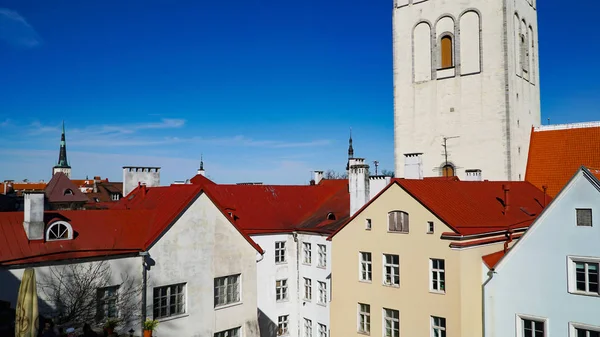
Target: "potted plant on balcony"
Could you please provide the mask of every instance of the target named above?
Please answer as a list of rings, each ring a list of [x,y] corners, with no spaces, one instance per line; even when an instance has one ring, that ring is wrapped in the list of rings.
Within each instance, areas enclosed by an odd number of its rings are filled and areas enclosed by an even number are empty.
[[[104,326],[104,328],[107,332],[109,335],[113,333],[114,333],[114,329],[118,326],[119,322],[119,321],[115,319],[109,318],[106,322]]]
[[[144,330],[143,333],[143,337],[152,337],[153,331],[156,330],[156,329],[158,325],[158,321],[156,320],[147,319],[144,323],[143,326]]]

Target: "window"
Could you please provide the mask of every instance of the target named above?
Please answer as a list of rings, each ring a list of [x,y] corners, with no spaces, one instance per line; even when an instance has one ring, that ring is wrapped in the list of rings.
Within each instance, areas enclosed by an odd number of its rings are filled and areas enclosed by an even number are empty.
[[[370,332],[370,305],[366,304],[359,303],[358,306],[359,311],[358,324],[358,331],[362,333],[369,334]]]
[[[360,280],[365,281],[371,281],[372,279],[372,266],[371,253],[367,252],[360,252],[360,269],[361,267],[360,276]]]
[[[319,323],[319,337],[327,337],[327,326]]]
[[[432,337],[446,337],[446,320],[445,318],[432,316],[431,321]]]
[[[546,329],[545,323],[546,324],[544,319],[528,317],[522,317],[518,316],[517,326],[518,336],[521,337],[544,337]]]
[[[275,243],[275,262],[278,263],[285,263],[286,259],[285,258],[286,249],[285,248],[285,241],[279,241]]]
[[[570,323],[570,337],[600,337],[600,327],[596,326],[592,326],[584,324],[576,323]]]
[[[160,287],[155,287],[153,290],[153,313],[154,319],[162,318],[176,315],[185,314],[185,284],[175,284],[177,285],[172,285]]]
[[[365,228],[367,230],[371,230],[372,226],[372,222],[371,219],[366,219]]]
[[[335,214],[331,212],[329,214],[328,212],[327,219],[328,220],[336,220]]]
[[[67,189],[64,191],[64,195],[66,196],[68,195],[72,195],[74,194],[73,190],[69,189]]]
[[[304,318],[304,325],[305,337],[312,337],[312,321],[309,319]]]
[[[428,230],[427,233],[429,234],[433,234],[434,232],[434,222],[432,221],[428,221],[427,226],[428,226]]]
[[[114,193],[112,194],[111,195],[111,200],[116,201],[120,200],[120,195],[118,193]]]
[[[391,309],[384,308],[384,337],[399,337],[399,311]]]
[[[592,225],[592,210],[590,209],[576,209],[577,225],[578,226],[587,226],[591,227]]]
[[[318,281],[319,291],[319,304],[326,304],[327,300],[327,287],[325,282]]]
[[[219,332],[215,333],[214,336],[215,337],[240,337],[241,335],[241,327],[236,327],[238,328],[235,328]]]
[[[589,295],[600,295],[599,288],[599,275],[600,259],[580,258],[569,258],[569,287],[571,292]]]
[[[384,276],[383,274],[384,285],[399,286],[399,256],[397,255],[384,254]]]
[[[318,253],[319,257],[318,263],[318,267],[325,268],[327,263],[326,246],[324,245],[319,244],[317,245],[318,249]]]
[[[233,303],[240,302],[240,282],[241,274],[236,275],[227,276],[214,279],[214,297],[215,307],[221,306]]]
[[[288,321],[289,315],[286,315],[282,316],[278,316],[278,329],[277,336],[281,336],[286,335],[289,333],[288,326]]]
[[[282,301],[287,300],[288,296],[288,290],[287,279],[283,279],[281,280],[277,280],[276,283],[276,300],[278,301]]]
[[[409,217],[408,213],[401,211],[393,211],[388,213],[388,230],[391,232],[398,232],[409,233]]]
[[[311,301],[312,299],[312,280],[309,278],[304,278],[304,299],[308,301]]]
[[[109,287],[99,288],[97,291],[97,319],[102,320],[110,318],[118,318],[118,294],[119,286],[111,286]]]
[[[67,240],[72,239],[72,230],[71,226],[67,223],[63,221],[57,221],[50,225],[47,230],[46,235],[46,241],[61,240]]]
[[[440,44],[441,64],[441,69],[449,68],[453,67],[453,43],[452,38],[449,34],[441,38]]]
[[[311,244],[309,243],[303,243],[303,252],[304,256],[303,263],[307,264],[311,264],[312,259]]]
[[[431,277],[431,289],[429,290],[440,292],[445,292],[445,261],[441,259],[430,259]]]
[[[455,176],[455,171],[453,166],[449,164],[445,164],[441,169],[441,176],[446,177],[451,177]]]

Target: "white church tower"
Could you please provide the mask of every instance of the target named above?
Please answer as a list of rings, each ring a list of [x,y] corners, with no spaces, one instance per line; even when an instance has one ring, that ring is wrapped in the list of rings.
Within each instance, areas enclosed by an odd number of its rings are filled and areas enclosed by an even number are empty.
[[[454,175],[463,180],[466,170],[481,170],[482,179],[499,180],[524,180],[531,128],[540,124],[540,105],[537,15],[536,0],[395,0],[393,12],[393,42],[395,118],[395,168],[397,177],[405,177],[405,154],[421,154],[424,177]]]

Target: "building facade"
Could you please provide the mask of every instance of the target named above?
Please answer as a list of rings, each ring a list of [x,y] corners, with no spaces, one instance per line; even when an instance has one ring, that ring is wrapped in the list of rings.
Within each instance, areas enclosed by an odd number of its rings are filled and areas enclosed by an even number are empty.
[[[496,1],[481,2],[472,0],[457,2],[434,0],[395,0],[393,12],[393,38],[395,125],[395,171],[397,177],[404,177],[404,155],[423,154],[424,176],[436,176],[455,175],[463,178],[467,169],[481,169],[485,180],[524,180],[531,127],[540,125],[540,106],[537,16],[536,0]]]
[[[600,293],[598,285],[600,258],[598,215],[600,211],[600,181],[589,171],[582,167],[522,237],[497,264],[488,261],[489,272],[484,279],[485,337],[506,336],[548,336],[591,337],[600,335]]]

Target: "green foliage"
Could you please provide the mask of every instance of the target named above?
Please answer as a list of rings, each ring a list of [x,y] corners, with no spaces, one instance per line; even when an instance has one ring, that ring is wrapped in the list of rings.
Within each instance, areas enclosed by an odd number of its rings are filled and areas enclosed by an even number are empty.
[[[158,325],[158,321],[156,320],[147,319],[144,323],[143,326],[145,331],[146,330],[152,331],[156,330],[156,329]]]

